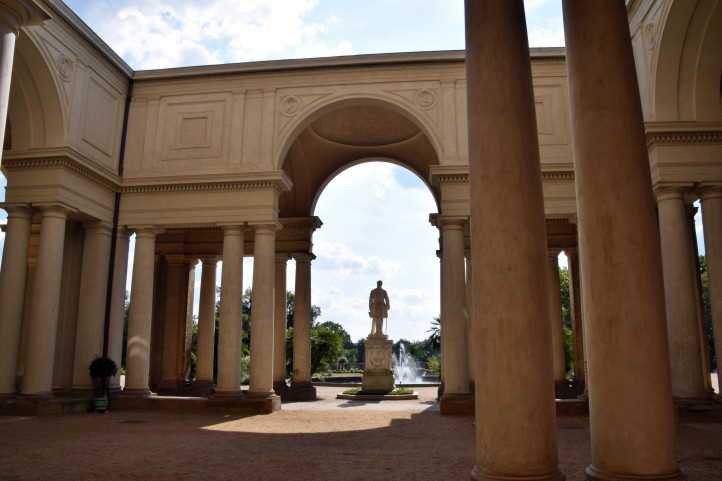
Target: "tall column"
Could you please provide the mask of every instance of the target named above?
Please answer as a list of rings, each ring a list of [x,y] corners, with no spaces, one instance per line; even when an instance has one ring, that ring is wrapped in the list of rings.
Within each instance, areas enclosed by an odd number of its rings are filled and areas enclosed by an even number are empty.
[[[75,356],[73,366],[73,390],[80,391],[89,391],[93,389],[93,383],[88,370],[90,363],[97,357],[103,355],[103,343],[105,323],[105,312],[107,292],[107,285],[112,233],[111,226],[99,222],[85,227],[78,308],[75,343]]]
[[[129,250],[129,235],[127,230],[122,226],[117,229],[116,242],[115,264],[113,274],[108,342],[108,357],[114,361],[120,370],[122,361],[123,341],[123,334],[125,327],[125,312],[127,271]],[[110,389],[117,392],[120,388],[120,374],[118,374],[110,380]]]
[[[240,396],[241,392],[240,387],[241,379],[240,367],[242,327],[242,288],[244,235],[242,226],[226,226],[224,229],[223,256],[218,351],[218,377],[215,396],[234,397]]]
[[[710,348],[706,325],[704,310],[703,288],[701,282],[701,267],[699,253],[699,247],[696,232],[696,224],[695,217],[698,210],[691,202],[686,205],[687,211],[687,232],[692,248],[692,261],[695,271],[694,279],[695,285],[696,313],[699,335],[701,346],[700,353],[702,365],[704,387],[707,395],[714,395],[714,390],[710,380],[711,365]]]
[[[592,463],[586,470],[590,481],[642,477],[647,480],[673,478],[679,474],[674,450],[675,434],[659,238],[640,100],[626,7],[624,0],[563,0],[574,151],[580,256],[587,351]]]
[[[704,375],[702,363],[696,280],[698,274],[687,224],[687,209],[681,189],[670,187],[658,189],[657,198],[667,323],[671,371],[672,393],[676,398],[689,399],[700,399],[705,397]]]
[[[551,342],[553,357],[553,377],[557,390],[565,383],[566,371],[564,343],[563,326],[561,308],[561,295],[560,278],[558,260],[558,256],[561,250],[554,248],[548,249],[548,268],[547,272],[548,304],[551,335]]]
[[[523,0],[466,0],[466,26],[471,217],[471,252],[473,271],[472,335],[477,348],[476,411],[476,465],[472,474],[476,480],[518,479],[557,480],[562,478],[558,469],[550,328],[548,314],[546,230],[528,40],[525,25]]]
[[[196,385],[209,387],[213,385],[214,379],[214,354],[215,332],[216,288],[217,267],[218,257],[201,257],[202,268],[200,292],[197,346],[197,356]]]
[[[20,347],[25,291],[28,268],[28,246],[31,232],[32,218],[32,212],[25,206],[11,206],[7,205],[3,207],[8,213],[6,232],[0,275],[0,339],[0,397],[14,394],[16,390],[16,379],[18,354]]]
[[[274,311],[274,373],[273,380],[275,393],[280,395],[287,389],[286,380],[286,340],[287,306],[287,286],[286,288],[288,254],[280,253],[276,255],[275,273]]]
[[[475,370],[475,366],[476,364],[474,355],[475,347],[472,336],[470,335],[471,331],[472,293],[472,265],[470,255],[467,250],[466,257],[466,288],[465,297],[466,319],[466,329],[465,336],[467,340],[467,353],[470,384],[473,394],[473,387],[476,375]]]
[[[158,392],[162,394],[176,394],[185,381],[185,348],[187,313],[188,307],[189,273],[191,266],[189,259],[182,254],[175,255],[165,255],[166,267],[164,294],[162,298],[164,316],[155,319],[162,321],[162,341],[155,344],[162,347],[161,376]]]
[[[468,345],[466,324],[466,317],[464,313],[465,300],[464,239],[464,219],[459,219],[439,217],[438,221],[442,237],[442,275],[444,280],[442,289],[441,316],[441,333],[444,340],[444,354],[442,365],[444,384],[444,393],[441,400],[441,406],[442,412],[450,412],[454,410],[451,405],[460,400],[470,398],[469,388]]]
[[[136,236],[131,291],[128,320],[128,327],[126,361],[127,374],[124,395],[137,396],[146,396],[150,394],[149,383],[151,334],[153,311],[153,304],[156,237],[159,231],[152,228],[140,228],[135,231]]]
[[[25,368],[22,384],[22,394],[45,397],[52,395],[52,386],[61,284],[65,235],[68,210],[60,206],[49,206],[42,209],[42,217],[40,235],[40,242],[37,253],[37,264],[32,298],[33,308],[29,326]]]
[[[40,24],[50,18],[43,10],[36,6],[32,0],[16,0],[11,2],[4,2],[0,4],[0,145],[2,145],[5,135],[14,57],[15,43],[21,26]],[[0,161],[2,156],[0,151]]]
[[[309,253],[298,253],[293,255],[296,267],[295,288],[294,300],[295,304],[293,326],[293,373],[289,396],[295,400],[316,400],[316,391],[311,382],[311,329],[312,325],[311,302],[311,263],[315,256]]]
[[[267,397],[275,394],[273,388],[274,334],[274,316],[275,306],[274,297],[275,283],[274,279],[275,269],[275,242],[278,225],[274,224],[255,224],[253,282],[251,324],[251,370],[249,395],[257,397]]]
[[[584,384],[586,377],[586,363],[585,359],[583,318],[581,302],[580,275],[578,249],[575,247],[565,249],[565,254],[568,258],[569,278],[569,287],[570,291],[569,296],[574,338],[574,362],[575,380]]]
[[[722,372],[722,324],[722,186],[707,186],[703,189],[701,197],[705,248],[705,254],[709,283],[709,300],[710,298],[714,338],[717,357],[718,372]]]

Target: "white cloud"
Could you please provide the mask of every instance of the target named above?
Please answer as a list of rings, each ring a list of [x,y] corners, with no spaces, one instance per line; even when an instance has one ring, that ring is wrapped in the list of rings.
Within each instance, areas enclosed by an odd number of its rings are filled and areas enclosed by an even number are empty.
[[[334,17],[314,22],[307,21],[307,17],[318,5],[318,0],[207,0],[200,2],[193,0],[160,1],[154,0],[129,0],[125,5],[109,15],[108,6],[100,2],[96,5],[84,7],[84,17],[114,50],[135,68],[145,69],[246,61],[290,57],[337,55],[353,53],[350,41],[330,42],[325,38],[330,27],[337,22]]]

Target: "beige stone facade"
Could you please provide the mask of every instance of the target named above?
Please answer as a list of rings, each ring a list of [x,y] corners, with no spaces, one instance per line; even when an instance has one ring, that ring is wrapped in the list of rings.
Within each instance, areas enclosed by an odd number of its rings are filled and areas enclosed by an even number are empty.
[[[478,441],[486,445],[475,472],[479,480],[502,475],[557,479],[552,386],[566,383],[556,257],[563,249],[570,261],[576,381],[589,383],[594,451],[588,476],[673,476],[671,398],[699,399],[711,397],[701,311],[696,239],[690,215],[693,201],[701,200],[717,353],[722,351],[722,103],[720,96],[722,5],[713,0],[631,0],[576,2],[565,1],[568,49],[531,49],[523,40],[523,2],[469,1],[468,62],[462,52],[428,52],[266,62],[134,72],[63,4],[55,0],[0,0],[0,127],[7,123],[1,169],[7,178],[6,202],[8,220],[0,283],[0,396],[48,396],[91,389],[86,364],[104,351],[117,360],[127,350],[126,395],[147,396],[150,392],[180,393],[186,387],[194,268],[202,269],[199,339],[199,393],[213,389],[215,264],[223,262],[215,397],[240,397],[240,309],[243,256],[255,257],[250,394],[269,398],[295,388],[297,397],[312,399],[309,334],[314,231],[323,225],[313,212],[322,188],[345,167],[376,158],[406,166],[427,183],[437,202],[441,249],[444,400],[470,399],[472,385],[500,392],[476,401],[478,418],[509,407],[508,416],[499,416],[478,428]],[[286,260],[296,258],[297,321],[291,385],[280,370],[284,304]],[[621,452],[610,432],[625,424],[634,431],[627,440],[656,437],[655,455],[632,463],[636,448]],[[126,346],[122,342],[128,235],[136,239]],[[533,449],[509,434],[506,449],[492,450],[485,443],[533,421]],[[590,31],[602,39],[599,58],[592,58]],[[491,25],[474,16],[483,5],[492,6]],[[502,302],[516,306],[513,322],[502,318]],[[626,382],[633,386],[623,404],[614,393]],[[503,292],[489,292],[492,273],[500,276]],[[631,359],[645,359],[637,371],[620,372]],[[590,17],[592,7],[608,12],[601,20]],[[633,342],[644,331],[647,343]]]

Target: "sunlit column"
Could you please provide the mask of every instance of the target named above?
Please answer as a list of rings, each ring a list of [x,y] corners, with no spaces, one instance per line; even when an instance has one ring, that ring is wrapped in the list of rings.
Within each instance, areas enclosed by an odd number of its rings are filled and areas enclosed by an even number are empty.
[[[37,254],[37,264],[32,295],[32,314],[28,331],[28,339],[25,368],[22,384],[21,394],[39,396],[52,396],[52,382],[53,378],[61,283],[66,223],[69,212],[65,207],[53,205],[42,208],[40,239]]]
[[[128,330],[126,360],[127,374],[124,395],[143,396],[149,396],[150,350],[153,309],[156,237],[160,231],[154,228],[137,228],[135,232],[136,241],[135,245],[131,291],[128,319]]]
[[[214,378],[214,355],[216,296],[217,257],[201,257],[202,267],[199,306],[199,312],[197,346],[197,359],[196,384],[203,384],[212,385]]]
[[[116,236],[116,242],[115,263],[113,273],[113,284],[111,298],[110,315],[108,339],[108,357],[114,361],[119,370],[121,366],[123,346],[123,334],[125,327],[125,313],[126,291],[127,271],[129,251],[129,232],[123,227],[119,227]],[[120,375],[119,373],[110,380],[110,389],[116,391],[120,389]]]
[[[26,294],[25,290],[28,270],[28,246],[31,232],[32,218],[32,211],[26,206],[3,206],[8,213],[5,240],[0,273],[0,328],[0,397],[13,394],[16,390],[16,380],[18,353],[20,348],[24,301]]]
[[[471,212],[471,253],[473,268],[472,336],[478,351],[478,375],[476,379],[476,465],[472,475],[478,480],[522,479],[553,480],[563,479],[558,469],[552,367],[551,338],[548,313],[546,230],[530,60],[523,0],[466,0],[467,75]]]
[[[85,227],[78,307],[78,314],[76,330],[75,358],[73,365],[73,390],[84,391],[89,391],[93,389],[93,382],[89,374],[89,366],[92,361],[103,353],[103,346],[105,323],[105,314],[109,265],[112,235],[112,226],[99,222]]]
[[[241,379],[240,367],[241,353],[242,321],[242,287],[244,234],[242,226],[226,226],[224,229],[223,254],[218,350],[218,377],[215,396],[238,397],[241,393],[240,387]]]
[[[578,213],[578,224],[587,357],[592,461],[586,472],[588,480],[601,480],[642,478],[646,480],[673,479],[679,475],[675,452],[675,427],[669,364],[663,280],[655,200],[652,191],[650,169],[626,5],[623,0],[563,0]]]
[[[465,285],[464,258],[464,219],[439,217],[438,222],[442,235],[442,276],[444,280],[443,284],[441,308],[441,327],[444,338],[444,348],[445,352],[442,367],[442,376],[444,380],[444,393],[442,399],[442,406],[447,401],[453,402],[456,398],[469,398],[468,342],[466,317],[464,311],[466,290]]]
[[[275,247],[276,232],[279,227],[276,223],[255,225],[252,305],[251,320],[251,367],[249,395],[257,397],[266,397],[274,394],[273,385],[274,333]]]
[[[312,400],[316,398],[316,392],[311,383],[311,327],[312,323],[311,302],[311,262],[316,257],[309,253],[298,253],[294,255],[296,270],[294,299],[295,303],[293,327],[293,372],[290,393],[294,400]]]
[[[555,384],[560,385],[565,382],[566,372],[563,326],[561,308],[561,292],[558,256],[561,251],[560,249],[553,248],[548,250],[548,275],[547,284],[549,300],[548,304],[553,356],[553,376]]]
[[[287,274],[287,265],[289,257],[286,253],[276,253],[274,304],[275,311],[274,316],[274,374],[273,379],[275,392],[280,395],[286,388],[286,333],[287,311],[287,288],[286,284]]]
[[[664,284],[672,385],[673,395],[678,398],[699,399],[705,397],[704,376],[702,363],[696,282],[698,274],[687,224],[687,209],[682,190],[677,187],[658,188],[657,199]]]

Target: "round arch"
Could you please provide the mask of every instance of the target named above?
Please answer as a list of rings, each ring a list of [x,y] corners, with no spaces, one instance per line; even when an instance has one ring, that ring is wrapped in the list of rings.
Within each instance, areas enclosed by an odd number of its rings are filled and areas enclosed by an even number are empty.
[[[8,112],[8,121],[11,126],[10,151],[18,151],[59,146],[64,143],[65,137],[66,115],[61,95],[61,89],[46,54],[38,45],[39,41],[31,31],[23,30],[16,44],[10,102]]]
[[[427,179],[415,170],[404,163],[392,158],[380,157],[365,157],[346,164],[333,172],[325,179],[314,195],[310,210],[312,217],[315,213],[317,204],[327,186],[339,175],[345,171],[359,165],[374,162],[379,162],[392,164],[403,168],[415,175],[427,188],[434,199],[438,213],[440,210],[440,202],[438,196]]]
[[[655,121],[722,121],[722,110],[720,106],[722,66],[722,25],[722,4],[714,0],[701,0],[695,3],[678,0],[672,2],[664,18],[658,49],[658,57],[652,81]]]
[[[429,120],[424,118],[418,109],[396,97],[389,94],[379,93],[367,93],[361,95],[357,94],[335,95],[323,99],[313,106],[315,107],[303,115],[296,116],[284,129],[277,144],[279,146],[273,163],[280,171],[284,166],[285,160],[291,147],[303,130],[307,128],[316,121],[334,111],[353,106],[375,106],[388,109],[404,117],[418,128],[429,140],[434,149],[437,160],[442,152],[441,143],[436,131]]]

